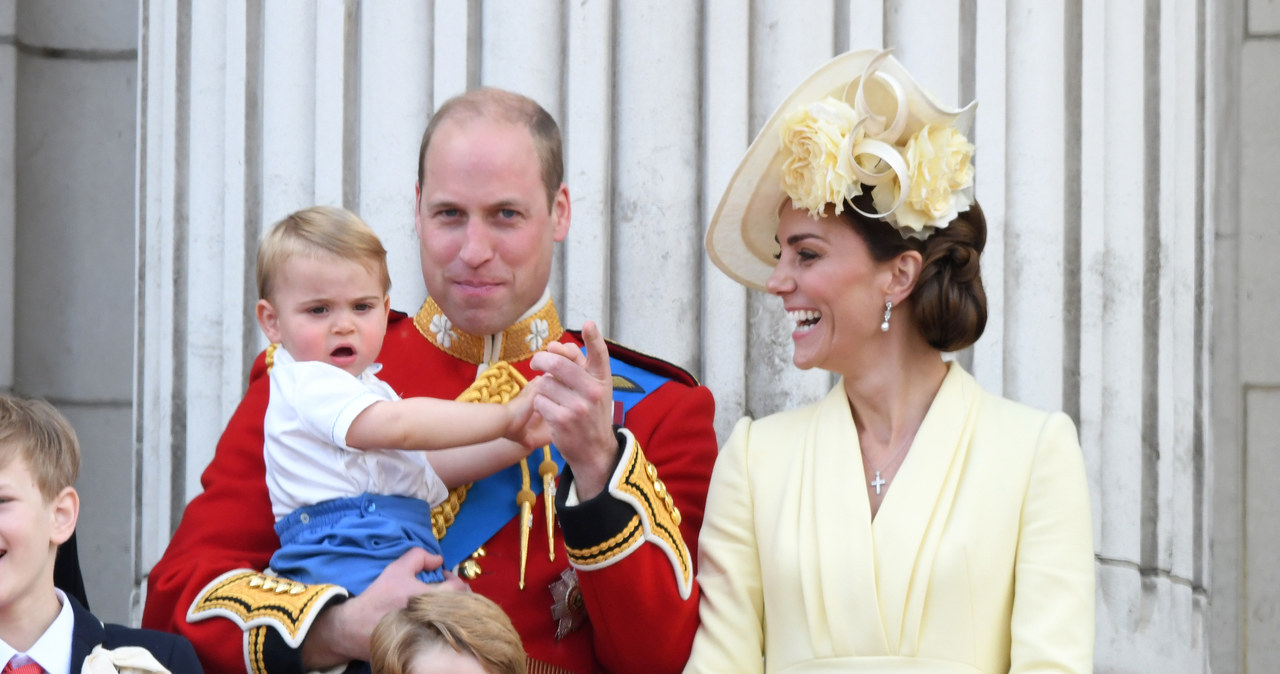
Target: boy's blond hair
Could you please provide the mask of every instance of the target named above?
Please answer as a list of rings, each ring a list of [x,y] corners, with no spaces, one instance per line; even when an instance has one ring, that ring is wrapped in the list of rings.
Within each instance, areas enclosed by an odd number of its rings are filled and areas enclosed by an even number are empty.
[[[420,653],[448,647],[461,654],[474,656],[490,674],[526,674],[526,656],[519,636],[509,618],[497,604],[482,595],[469,592],[433,592],[412,597],[405,608],[386,615],[374,629],[370,645],[372,670],[376,674],[406,674],[413,659]]]
[[[5,395],[0,395],[0,468],[6,467],[17,458],[26,462],[45,501],[50,503],[64,488],[73,486],[78,476],[81,460],[77,437],[71,425],[61,413],[46,401]]]
[[[259,299],[269,299],[279,270],[287,260],[296,255],[314,256],[324,253],[361,263],[379,275],[384,294],[390,291],[391,282],[386,261],[386,251],[376,234],[361,218],[346,209],[328,206],[314,206],[293,213],[276,223],[262,239],[257,256],[257,280]]]

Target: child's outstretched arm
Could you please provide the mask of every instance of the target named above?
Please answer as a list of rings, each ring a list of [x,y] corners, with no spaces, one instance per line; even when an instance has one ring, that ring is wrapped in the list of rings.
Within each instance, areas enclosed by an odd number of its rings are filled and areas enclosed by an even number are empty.
[[[484,478],[526,457],[530,452],[551,442],[549,427],[543,418],[534,411],[532,402],[536,393],[537,383],[536,379],[504,406],[512,412],[512,419],[504,438],[482,443],[433,452],[430,458],[431,466],[447,487],[452,488]]]
[[[345,439],[349,446],[358,449],[436,450],[430,460],[437,473],[449,488],[485,477],[522,459],[532,450],[551,442],[548,425],[532,408],[538,385],[535,379],[507,404],[471,403],[423,397],[375,403],[360,413],[349,427]]]
[[[345,440],[351,448],[361,449],[436,450],[490,441],[508,435],[519,410],[503,404],[477,403],[463,402],[425,397],[417,397],[394,401],[382,401],[369,406],[357,416],[348,429]]]

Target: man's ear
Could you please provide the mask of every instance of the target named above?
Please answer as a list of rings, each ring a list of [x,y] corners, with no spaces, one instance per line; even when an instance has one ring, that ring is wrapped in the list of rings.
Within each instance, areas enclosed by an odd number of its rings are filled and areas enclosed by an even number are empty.
[[[278,319],[278,315],[276,311],[267,299],[261,299],[257,302],[256,309],[256,314],[257,320],[263,332],[271,343],[280,343],[280,335]]]
[[[78,494],[73,487],[67,486],[54,498],[53,507],[53,526],[51,536],[51,542],[55,545],[60,545],[68,540],[74,531],[78,520],[79,504]]]
[[[415,182],[414,191],[415,196],[414,201],[414,222],[415,230],[420,237],[421,235],[421,212],[422,186],[420,182]]]
[[[559,188],[551,205],[551,217],[553,221],[553,241],[562,242],[568,234],[571,217],[571,204],[567,184],[561,183]]]
[[[918,251],[908,250],[900,254],[890,261],[890,276],[885,291],[886,298],[895,304],[899,304],[910,296],[920,276],[923,265],[923,257]]]

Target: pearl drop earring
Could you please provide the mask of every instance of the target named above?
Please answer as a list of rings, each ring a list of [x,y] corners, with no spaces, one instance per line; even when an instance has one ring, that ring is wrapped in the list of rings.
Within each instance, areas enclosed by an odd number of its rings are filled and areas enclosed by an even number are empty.
[[[880,326],[880,330],[883,332],[888,332],[890,325],[890,321],[893,304],[891,300],[886,300],[883,321]]]

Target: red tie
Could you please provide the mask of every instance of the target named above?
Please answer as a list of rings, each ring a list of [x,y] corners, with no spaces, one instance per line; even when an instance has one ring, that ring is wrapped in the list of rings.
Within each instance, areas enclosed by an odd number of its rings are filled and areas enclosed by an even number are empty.
[[[0,674],[44,674],[43,668],[38,664],[34,662],[30,662],[26,664],[18,666],[14,666],[13,659],[0,671]]]

